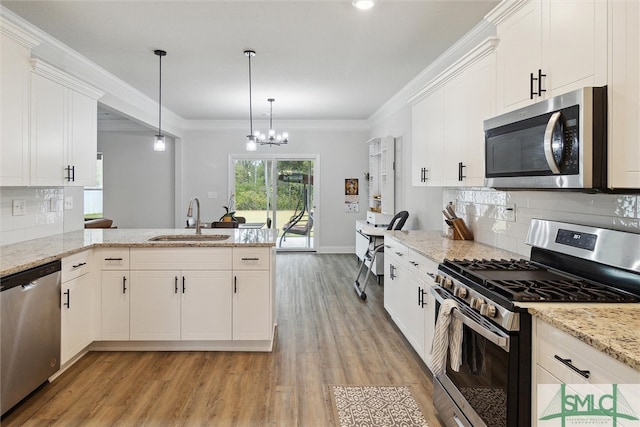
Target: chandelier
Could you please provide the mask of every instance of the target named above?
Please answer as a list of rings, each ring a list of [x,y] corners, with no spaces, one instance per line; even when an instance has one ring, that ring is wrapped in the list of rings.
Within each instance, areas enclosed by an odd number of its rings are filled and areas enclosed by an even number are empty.
[[[270,105],[269,120],[269,129],[266,135],[257,130],[254,133],[253,126],[252,103],[252,90],[251,67],[251,58],[255,56],[256,52],[252,50],[245,50],[244,55],[248,57],[249,95],[249,106],[250,132],[247,136],[246,149],[248,151],[257,151],[257,144],[273,146],[274,145],[279,146],[284,144],[288,144],[288,132],[283,132],[278,135],[273,127],[273,106],[274,98],[270,98],[267,100]]]

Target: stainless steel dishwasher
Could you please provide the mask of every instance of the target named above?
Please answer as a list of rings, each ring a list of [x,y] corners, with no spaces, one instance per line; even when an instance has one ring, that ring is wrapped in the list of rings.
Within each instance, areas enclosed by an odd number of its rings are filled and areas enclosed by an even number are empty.
[[[43,383],[60,368],[61,320],[60,292],[61,288],[61,261],[56,261],[5,277],[0,279],[0,386],[1,390],[0,399],[1,415],[5,413]]]

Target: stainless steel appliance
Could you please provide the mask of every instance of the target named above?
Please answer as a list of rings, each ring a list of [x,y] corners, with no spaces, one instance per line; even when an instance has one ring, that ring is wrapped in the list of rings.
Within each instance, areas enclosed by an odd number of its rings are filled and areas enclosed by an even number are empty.
[[[497,188],[607,190],[607,87],[586,87],[484,121],[485,139],[485,186]]]
[[[5,413],[44,382],[60,368],[61,321],[60,291],[61,287],[61,261],[56,261],[0,279],[0,337],[1,341],[0,358],[0,379],[1,387],[0,402],[1,414]]]
[[[453,371],[448,360],[446,371],[435,378],[433,397],[438,413],[447,426],[499,427],[530,426],[531,419],[531,317],[522,306],[524,302],[613,302],[617,303],[640,302],[640,234],[636,234],[572,224],[533,219],[526,242],[532,247],[530,260],[446,260],[439,265],[434,292],[438,309],[444,299],[454,299],[460,307],[452,313],[463,321],[462,364],[458,372]]]

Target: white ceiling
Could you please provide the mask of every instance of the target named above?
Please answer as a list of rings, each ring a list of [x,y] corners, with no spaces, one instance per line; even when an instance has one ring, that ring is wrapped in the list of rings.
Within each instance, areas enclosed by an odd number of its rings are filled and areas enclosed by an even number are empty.
[[[478,23],[498,1],[418,0],[380,0],[370,11],[360,11],[352,7],[350,0],[273,0],[129,1],[98,0],[62,1],[2,0],[3,5],[153,99],[158,99],[158,59],[153,49],[165,49],[168,55],[163,58],[163,106],[185,119],[245,119],[248,115],[248,59],[242,52],[248,48],[258,52],[252,60],[254,117],[258,118],[268,111],[267,97],[274,97],[274,119],[328,120],[333,119],[366,119],[464,34]]]

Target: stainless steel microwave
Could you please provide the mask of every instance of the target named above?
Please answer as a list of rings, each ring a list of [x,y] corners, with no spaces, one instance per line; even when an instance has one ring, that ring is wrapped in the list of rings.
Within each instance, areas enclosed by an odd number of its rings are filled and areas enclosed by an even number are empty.
[[[607,91],[606,87],[587,87],[534,104],[484,121],[485,145],[485,186],[504,189],[546,189],[607,190]]]

